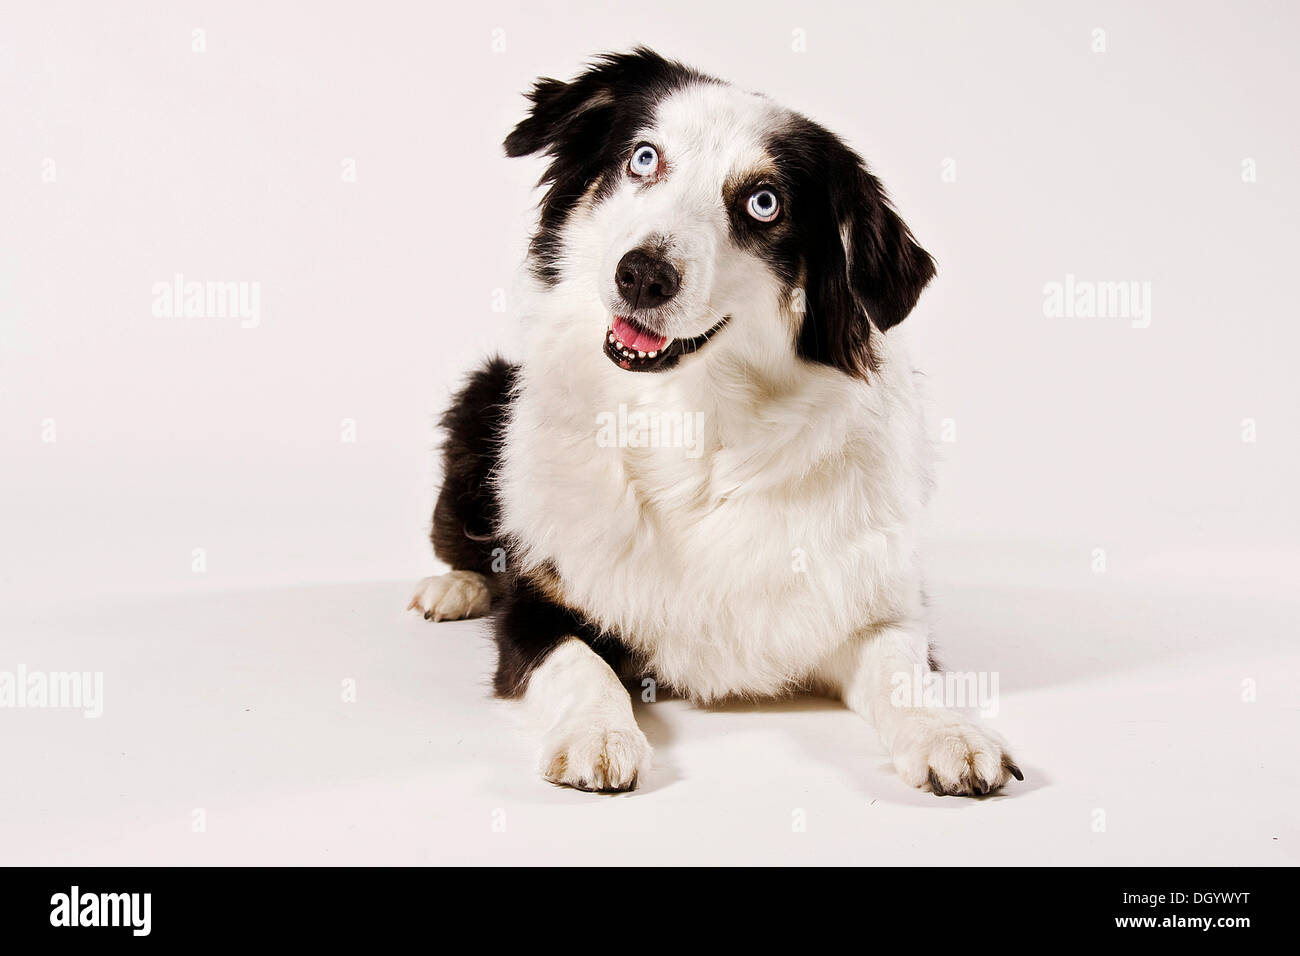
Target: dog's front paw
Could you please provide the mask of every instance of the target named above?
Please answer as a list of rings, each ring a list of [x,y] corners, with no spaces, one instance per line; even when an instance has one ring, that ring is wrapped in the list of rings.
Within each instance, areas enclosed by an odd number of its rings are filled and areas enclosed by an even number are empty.
[[[573,727],[547,737],[543,747],[541,766],[543,776],[553,783],[591,792],[615,792],[635,789],[640,775],[648,770],[652,751],[648,741],[638,727],[633,725],[616,729],[598,726]]]
[[[999,737],[963,715],[955,712],[936,709],[917,711],[905,719],[893,742],[892,755],[896,770],[905,782],[919,788],[927,788],[936,795],[979,796],[995,792],[1012,778],[1023,780],[1022,774]]]
[[[482,575],[472,571],[454,570],[446,574],[422,579],[408,607],[422,612],[426,620],[436,621],[455,620],[480,616],[487,613],[491,600],[486,581]]]

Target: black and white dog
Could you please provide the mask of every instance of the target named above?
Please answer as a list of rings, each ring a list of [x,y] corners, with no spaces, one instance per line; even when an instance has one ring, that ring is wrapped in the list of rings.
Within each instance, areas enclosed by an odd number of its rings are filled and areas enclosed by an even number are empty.
[[[982,795],[1021,775],[1001,739],[958,712],[895,699],[896,676],[932,669],[916,554],[918,517],[929,482],[929,449],[911,366],[888,331],[908,315],[935,269],[858,155],[825,128],[774,103],[642,49],[601,57],[572,83],[542,78],[531,92],[531,112],[504,141],[508,156],[548,155],[538,227],[530,245],[525,354],[519,366],[495,359],[474,374],[444,416],[444,484],[433,516],[433,547],[450,572],[422,580],[411,605],[433,621],[495,613],[498,695],[523,699],[545,727],[541,773],[554,782],[596,792],[632,789],[652,758],[620,677],[651,675],[660,686],[701,701],[808,691],[833,695],[874,724],[905,782],[941,794]]]

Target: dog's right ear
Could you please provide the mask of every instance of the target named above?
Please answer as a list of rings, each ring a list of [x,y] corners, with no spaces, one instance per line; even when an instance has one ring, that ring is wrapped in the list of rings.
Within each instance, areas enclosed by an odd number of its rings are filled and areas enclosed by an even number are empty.
[[[506,156],[517,157],[545,151],[554,151],[563,142],[581,138],[582,127],[586,127],[594,133],[601,125],[608,127],[613,104],[613,92],[599,82],[591,71],[570,83],[548,78],[539,79],[528,96],[532,103],[529,115],[517,125],[504,142]]]
[[[529,115],[516,126],[504,142],[506,155],[516,157],[542,152],[556,154],[568,146],[587,154],[599,155],[613,133],[619,105],[634,105],[665,91],[685,76],[696,75],[688,67],[668,60],[643,46],[630,52],[607,54],[597,57],[586,71],[570,82],[546,78],[539,79],[528,96],[532,104]]]

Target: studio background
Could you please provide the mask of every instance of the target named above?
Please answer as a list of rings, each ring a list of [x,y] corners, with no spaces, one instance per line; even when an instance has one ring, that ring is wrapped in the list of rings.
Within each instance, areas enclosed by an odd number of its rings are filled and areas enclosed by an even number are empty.
[[[1294,97],[1300,15],[1292,5],[1164,3],[556,4],[9,3],[0,14],[0,666],[104,672],[104,715],[0,709],[0,859],[9,862],[617,862],[617,839],[645,849],[635,861],[1295,863],[1300,832],[1283,795],[1295,792],[1300,391],[1293,371],[1300,340],[1292,287],[1300,213]],[[637,796],[605,801],[538,783],[506,710],[485,700],[491,653],[479,622],[435,627],[402,612],[415,581],[434,567],[426,532],[438,482],[433,423],[461,376],[491,351],[516,354],[512,288],[528,234],[541,160],[505,160],[500,147],[535,76],[571,77],[593,53],[641,44],[774,98],[839,132],[866,157],[940,270],[901,332],[923,372],[940,462],[926,554],[938,642],[949,667],[1000,671],[999,730],[1014,742],[1029,780],[998,799],[963,803],[908,791],[893,777],[869,727],[823,703],[739,705],[700,712],[670,701],[637,710],[656,750],[657,779]],[[154,285],[185,280],[258,283],[259,319],[158,317]],[[1149,284],[1148,316],[1050,316],[1045,287],[1072,281]]]

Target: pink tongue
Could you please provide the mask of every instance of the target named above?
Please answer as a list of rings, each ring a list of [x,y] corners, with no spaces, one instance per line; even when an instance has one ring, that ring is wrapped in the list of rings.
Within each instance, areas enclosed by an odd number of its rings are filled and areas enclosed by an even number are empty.
[[[662,348],[669,340],[665,337],[655,336],[635,328],[621,316],[614,316],[613,330],[617,339],[628,348],[646,352],[657,351]]]

